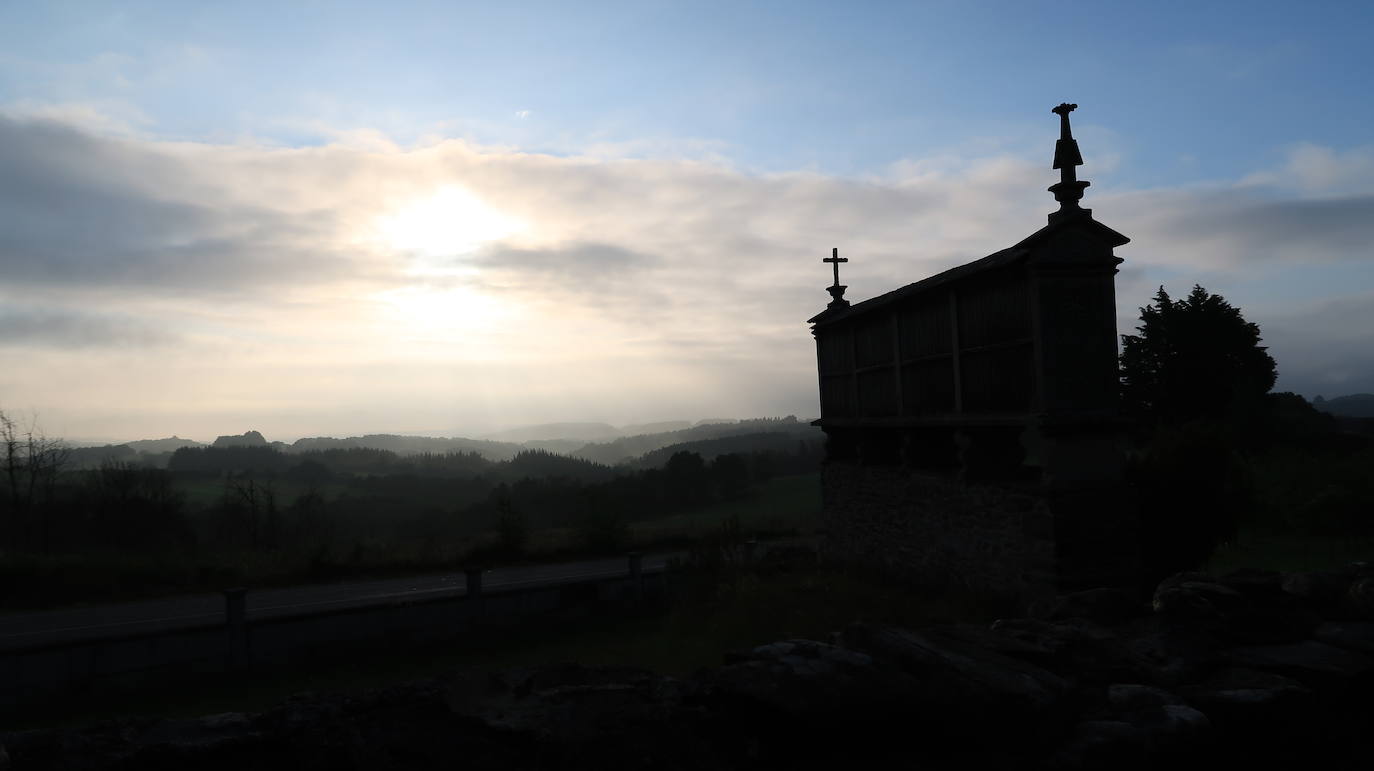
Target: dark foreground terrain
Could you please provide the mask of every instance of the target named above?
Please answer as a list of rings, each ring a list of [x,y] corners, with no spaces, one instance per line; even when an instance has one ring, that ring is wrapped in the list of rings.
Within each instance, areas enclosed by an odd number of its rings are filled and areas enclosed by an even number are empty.
[[[1358,563],[1344,572],[1283,574],[1249,569],[1220,577],[1183,573],[1160,584],[1149,606],[1115,590],[1099,589],[1063,597],[1035,617],[913,630],[874,625],[853,625],[826,641],[789,639],[729,656],[722,666],[677,679],[637,669],[558,664],[491,673],[475,671],[350,694],[301,694],[261,714],[229,713],[193,719],[123,719],[85,727],[0,734],[0,769],[200,769],[699,768],[868,767],[875,760],[919,768],[1067,768],[1310,767],[1317,762],[1364,762],[1374,754],[1374,572]]]

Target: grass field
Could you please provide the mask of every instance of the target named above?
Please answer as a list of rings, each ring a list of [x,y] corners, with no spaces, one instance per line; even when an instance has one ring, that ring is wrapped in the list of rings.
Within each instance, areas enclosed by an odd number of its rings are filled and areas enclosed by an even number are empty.
[[[632,529],[636,538],[648,542],[658,539],[680,536],[700,536],[719,527],[722,522],[737,518],[742,529],[755,533],[780,534],[807,534],[815,532],[819,526],[821,515],[821,498],[819,474],[778,477],[768,480],[745,497],[717,503],[698,511],[635,523]]]

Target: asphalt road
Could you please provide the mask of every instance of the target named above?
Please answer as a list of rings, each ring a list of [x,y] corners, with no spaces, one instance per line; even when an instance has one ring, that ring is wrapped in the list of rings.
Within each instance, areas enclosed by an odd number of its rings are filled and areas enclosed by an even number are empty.
[[[221,594],[203,594],[134,602],[32,612],[0,614],[0,651],[49,645],[80,640],[141,634],[224,622],[226,601]],[[409,577],[249,591],[245,597],[249,621],[382,603],[466,594],[466,576],[460,572]],[[482,583],[484,592],[629,575],[627,558],[492,569],[484,573]],[[644,555],[642,565],[644,572],[662,571],[672,554]]]

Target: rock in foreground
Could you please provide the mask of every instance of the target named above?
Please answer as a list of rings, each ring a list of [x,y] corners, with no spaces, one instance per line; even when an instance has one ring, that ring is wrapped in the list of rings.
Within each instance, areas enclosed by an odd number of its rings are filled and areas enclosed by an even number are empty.
[[[77,729],[0,733],[0,769],[280,769],[294,771],[321,769],[716,769],[846,767],[874,762],[924,768],[1148,769],[1313,763],[1317,759],[1356,762],[1373,756],[1374,624],[1335,577],[1242,576],[1216,579],[1191,573],[1162,583],[1151,611],[1105,593],[1063,598],[1044,619],[1005,619],[986,627],[941,627],[919,631],[868,625],[849,627],[832,642],[787,640],[729,656],[725,665],[680,680],[641,670],[558,664],[495,673],[473,672],[353,694],[301,695],[261,714],[223,714],[188,720],[126,719]]]

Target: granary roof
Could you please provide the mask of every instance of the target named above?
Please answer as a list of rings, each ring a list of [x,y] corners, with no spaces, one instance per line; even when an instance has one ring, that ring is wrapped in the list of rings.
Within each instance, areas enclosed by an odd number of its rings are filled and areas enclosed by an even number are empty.
[[[1068,114],[1078,106],[1065,103],[1051,110],[1060,117],[1061,139],[1057,142],[1053,167],[1061,171],[1061,181],[1049,188],[1062,208],[1049,216],[1049,223],[1015,245],[974,261],[947,270],[903,287],[852,305],[834,303],[824,311],[808,320],[812,324],[820,326],[860,316],[887,305],[973,275],[1015,265],[1025,260],[1053,237],[1070,230],[1086,231],[1091,237],[1111,248],[1129,243],[1129,238],[1092,218],[1090,209],[1083,209],[1077,204],[1089,182],[1077,180],[1075,167],[1082,164],[1081,155],[1071,133]],[[844,287],[836,287],[842,295]]]
[[[1129,242],[1129,238],[1091,218],[1089,209],[1076,216],[1058,218],[1013,246],[968,263],[963,264],[883,294],[849,306],[829,309],[809,319],[808,323],[822,325],[866,314],[877,308],[970,276],[1014,265],[1025,260],[1053,235],[1069,229],[1087,229],[1112,247],[1123,245]]]

